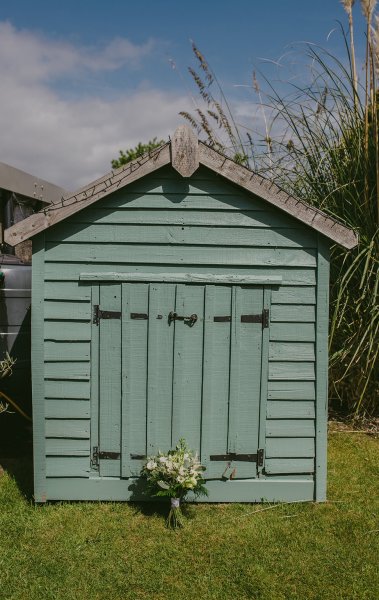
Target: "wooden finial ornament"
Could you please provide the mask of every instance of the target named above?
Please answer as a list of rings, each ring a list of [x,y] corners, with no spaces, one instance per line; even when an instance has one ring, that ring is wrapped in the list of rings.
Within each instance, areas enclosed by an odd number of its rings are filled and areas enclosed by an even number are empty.
[[[182,177],[190,177],[197,169],[199,165],[199,155],[198,140],[196,135],[187,125],[180,125],[175,131],[171,140],[171,162],[174,169],[182,175]]]

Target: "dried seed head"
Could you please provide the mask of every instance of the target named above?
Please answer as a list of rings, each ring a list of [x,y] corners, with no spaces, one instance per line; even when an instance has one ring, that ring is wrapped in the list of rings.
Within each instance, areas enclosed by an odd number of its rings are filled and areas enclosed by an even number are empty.
[[[374,16],[374,24],[372,37],[373,43],[374,61],[376,72],[377,78],[379,75],[379,15]]]
[[[253,87],[256,93],[259,93],[260,91],[260,89],[258,81],[256,76],[256,72],[254,71],[253,71]]]
[[[288,151],[290,152],[294,150],[295,148],[295,147],[294,143],[292,139],[289,139],[286,145]]]
[[[352,8],[355,2],[355,0],[341,0],[341,5],[342,3],[343,7],[347,14],[350,14],[352,10]]]
[[[377,0],[361,0],[361,7],[363,14],[369,23],[371,22],[372,16],[376,6],[377,2]]]
[[[375,45],[378,47],[379,45],[379,15],[376,15],[374,18],[374,22],[373,33]]]

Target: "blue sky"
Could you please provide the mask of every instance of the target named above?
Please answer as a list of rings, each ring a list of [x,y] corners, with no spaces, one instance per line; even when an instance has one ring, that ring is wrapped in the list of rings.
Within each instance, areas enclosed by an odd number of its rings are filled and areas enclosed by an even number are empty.
[[[20,0],[0,6],[0,128],[0,160],[26,170],[70,189],[83,185],[109,170],[111,160],[119,150],[155,136],[166,138],[181,120],[177,112],[191,108],[191,94],[194,90],[186,68],[194,63],[189,39],[193,39],[211,64],[239,116],[247,123],[254,117],[254,101],[249,89],[253,69],[261,69],[271,78],[277,78],[277,69],[261,60],[295,55],[296,42],[307,41],[319,44],[342,56],[342,48],[337,21],[347,22],[339,0],[235,0],[201,1],[145,0],[139,3],[127,0],[89,1]],[[355,8],[357,39],[363,43],[364,24],[358,2]]]

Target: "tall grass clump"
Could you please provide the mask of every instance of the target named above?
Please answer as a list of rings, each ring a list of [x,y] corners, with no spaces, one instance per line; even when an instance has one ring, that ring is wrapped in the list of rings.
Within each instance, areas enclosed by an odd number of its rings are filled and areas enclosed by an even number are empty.
[[[285,90],[279,83],[274,85],[262,74],[266,91],[264,100],[255,75],[251,88],[258,96],[258,104],[264,116],[262,132],[248,132],[242,142],[241,128],[234,119],[225,128],[219,112],[213,115],[220,87],[213,77],[211,82],[193,70],[199,81],[193,76],[204,106],[201,112],[206,115],[209,134],[202,119],[182,113],[205,137],[206,141],[272,180],[292,194],[314,205],[359,232],[359,247],[348,252],[336,246],[332,247],[331,264],[330,367],[330,397],[333,404],[356,416],[371,415],[379,411],[379,331],[378,280],[379,246],[379,147],[378,129],[379,107],[379,16],[375,15],[376,0],[360,0],[366,23],[366,47],[362,82],[358,78],[354,43],[353,0],[341,0],[349,21],[347,33],[341,28],[346,56],[342,59],[326,50],[309,43],[302,49],[307,58],[306,84],[286,83]],[[194,53],[205,76],[210,68],[201,54],[201,59]]]

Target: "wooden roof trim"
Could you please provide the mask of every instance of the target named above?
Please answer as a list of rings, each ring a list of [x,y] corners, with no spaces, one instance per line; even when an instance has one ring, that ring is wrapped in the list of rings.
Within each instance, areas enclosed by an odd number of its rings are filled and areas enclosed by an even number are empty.
[[[176,129],[171,140],[171,163],[173,168],[184,178],[188,178],[199,168],[199,146],[198,139],[194,131],[187,126],[183,125]]]
[[[193,132],[186,126],[181,126],[176,130],[171,143],[167,143],[148,154],[118,169],[111,172],[74,193],[66,196],[61,200],[4,231],[4,238],[7,243],[13,246],[39,233],[123,187],[141,178],[170,163],[185,177],[189,177],[197,168],[200,163],[240,187],[257,196],[349,250],[357,245],[358,237],[355,232],[318,209],[290,195],[268,180],[240,165],[201,142],[197,142]]]
[[[4,232],[4,238],[7,243],[13,246],[41,232],[114,192],[128,184],[141,178],[170,163],[171,162],[169,142],[150,153],[124,166],[109,173],[72,194],[62,197],[61,201],[40,211],[11,227]]]
[[[229,159],[203,143],[199,141],[199,159],[200,163],[237,185],[256,195],[305,224],[316,230],[335,242],[348,249],[354,248],[358,243],[358,235],[351,229],[347,227],[320,210],[290,195],[273,183]]]

